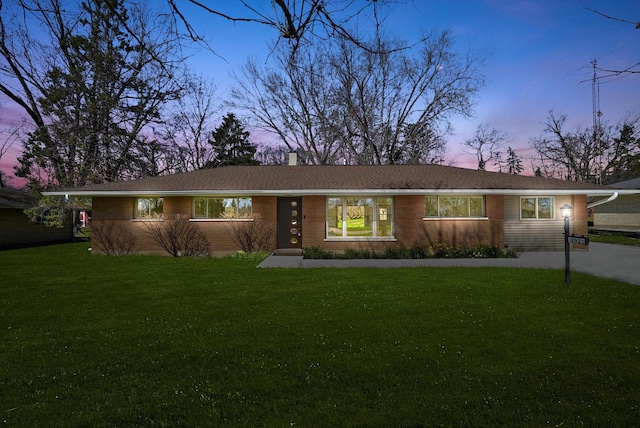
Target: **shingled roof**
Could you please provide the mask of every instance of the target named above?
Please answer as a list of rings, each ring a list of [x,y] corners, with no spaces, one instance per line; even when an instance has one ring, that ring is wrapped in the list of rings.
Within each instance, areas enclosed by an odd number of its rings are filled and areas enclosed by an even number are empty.
[[[135,180],[108,183],[44,193],[51,195],[91,196],[160,195],[198,195],[207,194],[216,195],[267,194],[274,195],[347,194],[365,193],[370,194],[414,194],[430,192],[441,193],[464,193],[486,194],[490,193],[515,194],[539,193],[550,194],[578,194],[603,195],[612,193],[612,188],[593,184],[474,170],[440,165],[386,165],[382,166],[230,166]]]
[[[9,188],[0,188],[0,208],[17,209],[24,209],[31,208],[35,205],[37,205],[37,198],[29,194],[15,189]]]

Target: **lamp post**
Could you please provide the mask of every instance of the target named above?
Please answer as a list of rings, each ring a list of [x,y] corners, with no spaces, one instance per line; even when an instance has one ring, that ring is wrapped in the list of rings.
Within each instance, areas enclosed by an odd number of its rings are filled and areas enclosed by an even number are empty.
[[[569,236],[569,230],[570,218],[572,213],[573,207],[570,205],[566,204],[560,208],[562,217],[564,218],[564,237],[565,259],[565,285],[569,285],[571,281],[570,280],[570,259]]]

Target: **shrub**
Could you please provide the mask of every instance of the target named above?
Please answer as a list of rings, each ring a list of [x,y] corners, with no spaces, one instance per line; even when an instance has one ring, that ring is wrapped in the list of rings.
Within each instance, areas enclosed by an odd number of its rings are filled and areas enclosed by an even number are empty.
[[[409,251],[407,249],[403,248],[388,248],[384,250],[382,254],[382,258],[389,259],[403,259],[412,258]]]
[[[260,263],[272,254],[268,251],[261,251],[249,253],[246,253],[242,251],[239,251],[227,256],[226,257],[238,260]]]
[[[112,220],[93,222],[91,229],[91,245],[104,254],[110,256],[133,254],[137,239],[127,230],[120,227]]]
[[[157,221],[149,222],[145,223],[146,231],[158,245],[169,253],[172,257],[187,256],[195,256],[208,255],[209,249],[209,243],[203,232],[193,223],[189,222],[189,216],[185,214],[175,214],[171,220]]]
[[[275,247],[275,229],[271,225],[264,222],[259,214],[255,214],[253,219],[249,221],[231,221],[229,224],[229,232],[232,240],[244,253],[250,253],[260,251],[272,251]]]
[[[314,247],[309,247],[305,248],[303,252],[304,254],[304,258],[309,259],[332,259],[336,258],[336,254],[332,252],[328,251],[316,246],[312,246]]]
[[[324,250],[319,247],[309,247],[304,249],[304,257],[308,259],[415,259],[438,258],[516,258],[517,254],[512,250],[502,249],[496,246],[481,245],[474,247],[452,247],[442,243],[427,248],[416,245],[409,249],[401,247],[397,248],[388,248],[379,253],[369,250],[346,249],[343,253],[336,253]]]

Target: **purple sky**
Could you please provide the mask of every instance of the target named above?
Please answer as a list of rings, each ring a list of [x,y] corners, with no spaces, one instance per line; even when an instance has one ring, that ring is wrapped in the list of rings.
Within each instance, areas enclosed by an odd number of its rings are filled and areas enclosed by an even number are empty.
[[[592,88],[590,80],[593,75],[592,61],[597,60],[598,66],[604,69],[625,69],[640,62],[640,31],[631,24],[608,19],[587,9],[592,8],[610,16],[636,22],[640,20],[640,0],[407,0],[396,5],[386,20],[388,32],[407,40],[415,40],[421,31],[452,29],[459,47],[487,51],[490,55],[483,70],[488,83],[478,95],[474,118],[454,120],[454,134],[448,138],[447,161],[459,166],[475,168],[474,156],[464,155],[461,143],[472,136],[480,123],[486,123],[511,135],[509,144],[523,157],[530,156],[529,142],[532,137],[541,135],[549,110],[568,115],[570,128],[577,126],[587,127],[592,125]],[[185,13],[208,38],[217,55],[201,50],[190,60],[193,71],[211,76],[218,86],[223,97],[233,81],[230,74],[251,57],[261,60],[268,55],[267,41],[275,36],[274,30],[256,24],[231,23],[190,7]],[[600,109],[603,113],[602,120],[616,124],[628,114],[640,115],[640,73],[602,79],[600,85]],[[10,101],[2,96],[1,129],[9,121],[17,119]],[[216,2],[224,13],[250,15],[237,3]],[[12,176],[15,157],[6,155],[0,162],[0,167]],[[269,9],[271,2],[264,1],[264,7]],[[608,74],[599,70],[598,75]]]

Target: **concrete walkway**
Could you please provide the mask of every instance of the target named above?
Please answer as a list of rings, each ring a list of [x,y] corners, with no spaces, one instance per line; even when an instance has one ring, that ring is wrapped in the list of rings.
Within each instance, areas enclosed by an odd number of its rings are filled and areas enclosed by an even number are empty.
[[[398,260],[394,259],[340,260],[305,259],[301,256],[271,256],[264,260],[258,267],[263,268],[311,268],[334,267],[387,268],[410,267],[504,267],[564,269],[564,252],[520,252],[517,259],[423,259],[419,260],[407,259]],[[588,251],[576,251],[571,253],[571,270],[640,285],[640,247],[595,243],[591,243]]]

